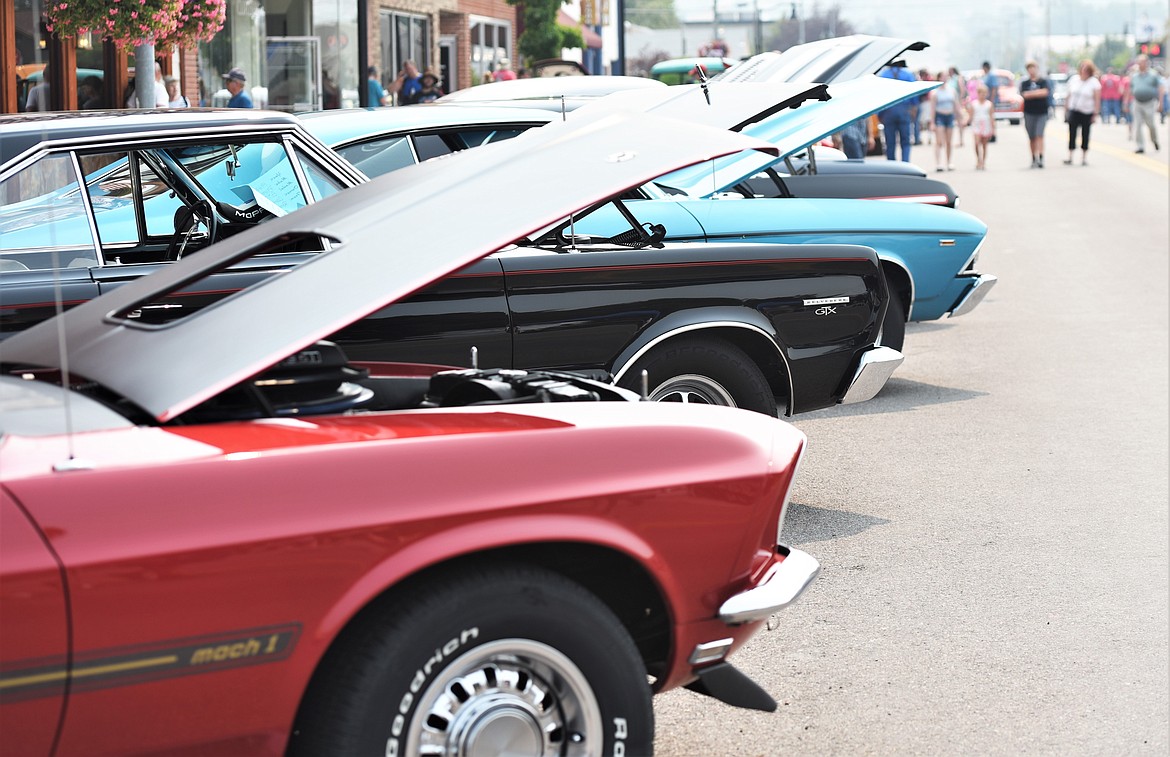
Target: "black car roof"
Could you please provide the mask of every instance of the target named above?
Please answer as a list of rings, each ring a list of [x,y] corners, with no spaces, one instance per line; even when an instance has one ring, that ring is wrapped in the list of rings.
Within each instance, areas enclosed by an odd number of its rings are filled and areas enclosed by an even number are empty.
[[[218,127],[286,127],[301,130],[300,122],[293,115],[273,111],[234,109],[135,109],[128,110],[52,112],[0,115],[0,168],[45,141],[69,141],[101,136],[140,135],[151,132],[188,129],[213,130]]]

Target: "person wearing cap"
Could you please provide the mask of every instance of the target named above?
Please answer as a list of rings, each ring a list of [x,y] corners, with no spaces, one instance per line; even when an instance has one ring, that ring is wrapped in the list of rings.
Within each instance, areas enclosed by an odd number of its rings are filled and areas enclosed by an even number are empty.
[[[241,108],[250,109],[254,107],[251,97],[245,90],[246,76],[241,68],[231,68],[228,73],[222,75],[226,88],[232,96],[227,105],[230,108]]]
[[[421,76],[421,83],[422,87],[413,100],[413,104],[433,102],[444,94],[441,88],[441,81],[437,75],[432,70],[428,70]]]
[[[494,73],[494,81],[505,81],[517,79],[517,74],[511,70],[510,61],[508,58],[501,58],[498,62],[496,71]]]

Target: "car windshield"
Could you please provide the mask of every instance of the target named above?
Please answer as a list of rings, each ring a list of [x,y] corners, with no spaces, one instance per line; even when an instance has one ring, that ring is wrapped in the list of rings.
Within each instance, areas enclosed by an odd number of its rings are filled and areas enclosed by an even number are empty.
[[[92,146],[49,153],[0,179],[0,273],[116,264],[160,262],[171,256],[177,234],[188,235],[182,249],[193,250],[212,242],[205,221],[195,237],[189,232],[192,209],[209,200],[226,224],[251,224],[270,216],[281,216],[341,190],[342,184],[295,145],[276,136],[247,140],[239,138],[162,146],[155,142],[139,147],[104,149]]]

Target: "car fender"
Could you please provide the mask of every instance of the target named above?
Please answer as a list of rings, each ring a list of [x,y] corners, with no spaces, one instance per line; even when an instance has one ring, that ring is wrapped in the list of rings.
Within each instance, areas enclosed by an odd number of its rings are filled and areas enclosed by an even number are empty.
[[[883,268],[883,272],[886,276],[890,296],[898,296],[902,299],[907,322],[914,319],[912,317],[915,294],[915,283],[908,266],[900,256],[887,251],[879,251],[878,256]],[[897,269],[893,276],[898,280],[892,280],[888,268]]]
[[[737,329],[747,335],[769,355],[777,355],[784,366],[785,374],[781,383],[787,386],[789,398],[792,393],[791,370],[787,350],[771,322],[758,311],[748,308],[699,308],[674,313],[649,327],[619,353],[610,368],[614,382],[619,381],[638,359],[655,347],[675,337],[714,330]],[[759,353],[754,354],[748,352],[755,359]]]
[[[305,629],[308,636],[322,642],[322,653],[361,610],[411,577],[451,561],[502,548],[556,542],[586,544],[610,549],[636,561],[654,581],[674,621],[679,622],[679,610],[684,606],[683,593],[668,564],[653,546],[637,535],[602,518],[577,515],[528,513],[471,523],[439,532],[418,541],[388,556],[351,585],[321,617],[316,629]]]

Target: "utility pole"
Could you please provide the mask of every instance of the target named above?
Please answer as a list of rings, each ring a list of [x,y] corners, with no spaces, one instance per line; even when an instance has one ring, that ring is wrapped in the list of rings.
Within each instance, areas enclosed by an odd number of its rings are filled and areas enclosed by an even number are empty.
[[[618,53],[618,57],[616,63],[616,71],[611,72],[617,75],[624,75],[626,63],[625,16],[624,0],[615,0],[616,4],[616,14]]]
[[[1046,32],[1046,48],[1045,65],[1044,70],[1046,73],[1051,70],[1052,60],[1051,27],[1051,0],[1046,0],[1045,30]]]
[[[800,4],[800,12],[798,17],[797,8],[797,3],[793,2],[791,5],[791,13],[790,20],[799,20],[798,31],[798,44],[805,44],[805,19],[803,11],[803,3]]]
[[[753,0],[752,4],[753,10],[753,54],[760,54],[763,50],[762,27],[758,0]]]

